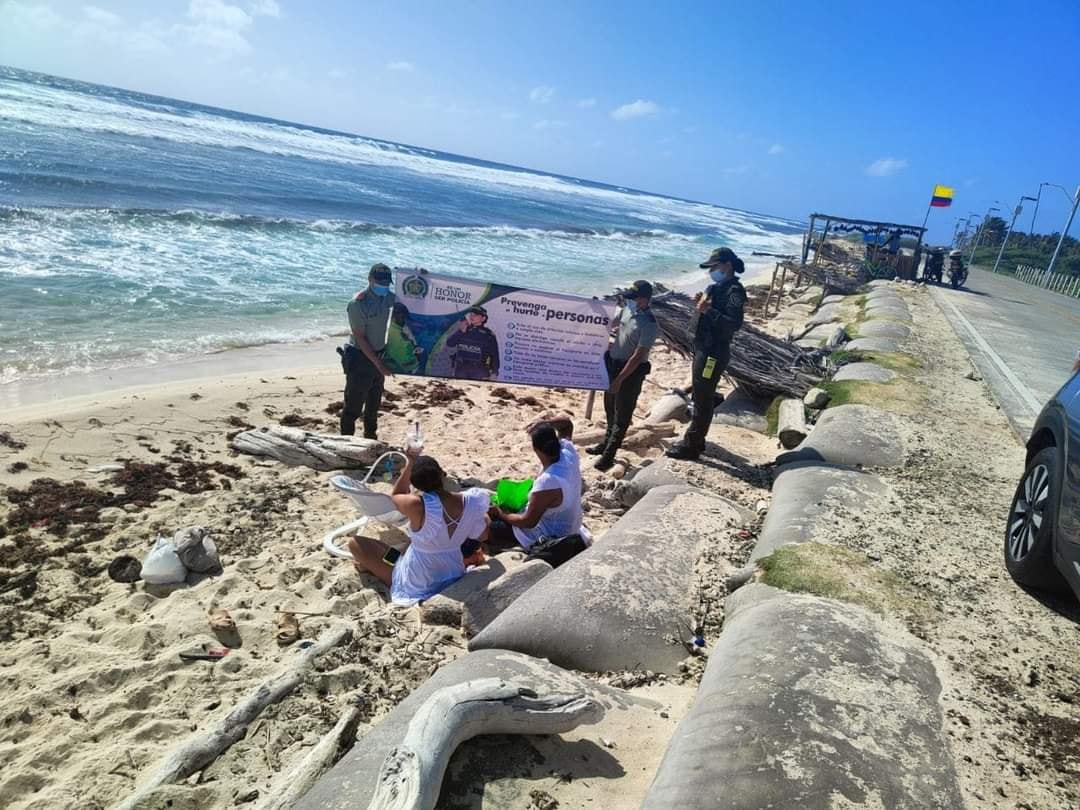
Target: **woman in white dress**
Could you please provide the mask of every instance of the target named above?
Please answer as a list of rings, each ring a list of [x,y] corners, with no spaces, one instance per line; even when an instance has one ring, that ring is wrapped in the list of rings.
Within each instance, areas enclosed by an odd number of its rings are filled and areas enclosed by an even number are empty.
[[[461,546],[468,539],[485,539],[488,525],[487,511],[490,503],[490,493],[477,487],[460,493],[451,493],[445,489],[445,474],[435,459],[409,452],[405,466],[395,483],[392,498],[397,508],[409,521],[407,532],[412,542],[404,553],[371,538],[353,537],[348,544],[358,571],[371,573],[389,587],[393,604],[408,606],[433,596],[464,575],[466,569]],[[411,494],[410,485],[420,492]]]

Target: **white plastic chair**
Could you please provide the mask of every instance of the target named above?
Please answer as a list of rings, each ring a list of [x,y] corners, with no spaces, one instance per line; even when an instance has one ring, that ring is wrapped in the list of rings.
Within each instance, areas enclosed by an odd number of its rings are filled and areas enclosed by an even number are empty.
[[[331,485],[350,499],[363,517],[334,529],[323,538],[323,547],[330,554],[337,557],[351,559],[351,553],[336,542],[340,537],[352,535],[360,531],[369,523],[374,521],[394,528],[403,529],[408,525],[408,519],[397,510],[390,495],[373,490],[368,486],[368,482],[383,460],[389,456],[396,455],[404,459],[404,455],[397,451],[389,451],[380,456],[363,479],[358,480],[346,475],[336,475],[330,479]]]

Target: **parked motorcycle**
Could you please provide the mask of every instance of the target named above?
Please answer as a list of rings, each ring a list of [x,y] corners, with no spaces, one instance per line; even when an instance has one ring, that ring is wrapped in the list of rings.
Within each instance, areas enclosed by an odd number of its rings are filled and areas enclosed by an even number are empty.
[[[941,248],[932,248],[928,254],[926,264],[923,271],[923,278],[924,282],[932,282],[939,285],[942,283],[945,259],[945,251]]]
[[[948,272],[950,283],[953,289],[960,289],[964,284],[968,277],[968,271],[964,263],[960,250],[953,250],[950,254],[950,258]]]

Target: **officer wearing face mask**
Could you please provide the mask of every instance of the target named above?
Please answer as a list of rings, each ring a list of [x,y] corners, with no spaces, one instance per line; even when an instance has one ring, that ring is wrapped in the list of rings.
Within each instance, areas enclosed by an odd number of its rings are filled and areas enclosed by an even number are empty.
[[[683,438],[667,452],[668,456],[678,459],[697,459],[704,449],[706,436],[712,420],[714,396],[719,379],[728,364],[732,337],[742,325],[747,294],[736,276],[745,270],[742,260],[729,248],[718,248],[699,267],[709,270],[712,283],[704,293],[698,293],[695,302],[698,315],[693,326],[695,347],[692,390],[693,418]]]
[[[396,299],[391,290],[392,277],[390,267],[379,262],[371,267],[366,289],[358,293],[347,307],[351,336],[348,344],[339,350],[346,381],[340,431],[342,435],[354,435],[356,419],[362,418],[364,438],[376,439],[378,413],[381,403],[385,378],[392,375],[383,362],[389,320]]]
[[[616,318],[614,339],[604,359],[609,378],[609,387],[603,396],[607,427],[604,438],[597,444],[586,449],[587,453],[600,456],[594,464],[595,469],[606,471],[614,466],[615,458],[629,427],[645,379],[652,369],[648,359],[650,350],[658,338],[659,326],[650,308],[653,289],[650,281],[638,280],[620,293],[625,303]]]

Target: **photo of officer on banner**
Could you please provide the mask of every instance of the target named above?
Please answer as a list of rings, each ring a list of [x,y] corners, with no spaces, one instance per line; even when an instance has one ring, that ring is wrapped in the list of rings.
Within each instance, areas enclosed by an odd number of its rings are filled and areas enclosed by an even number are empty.
[[[498,379],[500,365],[499,346],[495,335],[486,325],[489,315],[483,306],[473,306],[466,310],[455,332],[447,338],[445,345],[452,349],[451,360],[454,377],[459,379],[482,380],[493,380]]]

